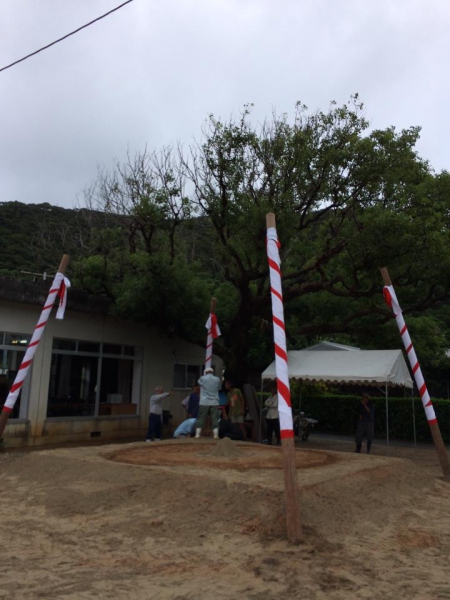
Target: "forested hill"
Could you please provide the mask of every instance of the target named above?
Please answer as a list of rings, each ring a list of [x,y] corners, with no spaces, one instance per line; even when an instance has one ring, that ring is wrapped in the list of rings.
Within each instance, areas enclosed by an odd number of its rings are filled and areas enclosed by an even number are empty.
[[[30,278],[20,273],[24,270],[40,273],[46,271],[52,273],[56,271],[62,254],[66,252],[75,257],[81,254],[83,243],[83,233],[86,229],[85,222],[88,211],[84,209],[79,210],[67,209],[47,204],[26,204],[18,202],[2,202],[0,206],[0,236],[1,242],[0,265],[0,274]]]
[[[103,256],[116,247],[121,249],[123,245],[131,252],[136,250],[135,235],[131,234],[126,216],[97,211],[86,208],[76,209],[68,209],[48,204],[26,204],[15,201],[0,203],[0,235],[1,243],[0,264],[0,274],[22,279],[30,279],[30,275],[22,273],[22,271],[53,274],[58,267],[62,254],[67,253],[71,256],[69,270],[73,269],[76,262],[96,255]],[[210,229],[205,219],[198,218],[187,220],[179,229],[179,235],[189,250],[185,257],[188,262],[196,261],[205,265],[208,272],[214,272],[214,266],[210,264],[213,259],[209,254]],[[77,281],[78,286],[84,287],[83,282]],[[163,226],[160,231],[165,231]]]

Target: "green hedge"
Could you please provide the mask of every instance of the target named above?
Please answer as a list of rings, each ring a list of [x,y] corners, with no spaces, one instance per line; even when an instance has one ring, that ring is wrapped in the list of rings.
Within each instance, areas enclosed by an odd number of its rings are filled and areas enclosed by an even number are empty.
[[[346,435],[354,435],[359,416],[360,396],[323,395],[302,397],[301,410],[309,416],[318,420],[317,431]],[[391,439],[413,440],[413,414],[411,398],[389,398],[389,434]],[[433,400],[434,406],[444,441],[450,444],[450,400]],[[414,398],[417,441],[431,441],[431,435],[420,398]],[[375,436],[380,437],[386,437],[386,403],[384,397],[371,397],[375,405]]]

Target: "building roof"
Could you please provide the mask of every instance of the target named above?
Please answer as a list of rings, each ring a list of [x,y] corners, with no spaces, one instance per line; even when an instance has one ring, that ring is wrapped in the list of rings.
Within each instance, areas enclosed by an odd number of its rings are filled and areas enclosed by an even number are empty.
[[[0,300],[43,306],[51,285],[51,280],[34,282],[22,280],[18,280],[2,276],[0,279]],[[67,309],[92,314],[107,315],[112,302],[109,298],[90,294],[84,291],[71,288],[68,294],[68,298]]]

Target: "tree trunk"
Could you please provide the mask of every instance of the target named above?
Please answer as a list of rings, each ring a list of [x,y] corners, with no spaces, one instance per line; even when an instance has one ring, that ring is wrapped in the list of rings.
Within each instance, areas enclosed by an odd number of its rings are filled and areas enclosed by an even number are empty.
[[[249,347],[248,333],[237,336],[230,339],[229,350],[227,354],[225,375],[225,379],[230,379],[237,387],[241,387],[246,381],[248,369],[247,364],[247,358]]]
[[[250,348],[250,331],[252,323],[251,311],[248,310],[251,305],[251,293],[248,288],[240,289],[241,295],[241,300],[239,310],[231,324],[230,332],[225,341],[227,349],[226,366],[226,370],[225,377],[229,377],[237,386],[241,386],[245,383],[248,372],[248,363],[247,359]]]

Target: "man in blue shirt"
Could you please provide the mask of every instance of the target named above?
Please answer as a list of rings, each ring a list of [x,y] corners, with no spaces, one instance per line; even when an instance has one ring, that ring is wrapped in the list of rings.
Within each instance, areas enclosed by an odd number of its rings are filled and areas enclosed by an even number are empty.
[[[196,419],[194,418],[189,418],[182,422],[175,431],[173,435],[174,438],[187,437],[191,436],[195,433]]]
[[[193,387],[193,390],[189,397],[187,408],[188,417],[197,419],[199,414],[200,393],[200,389],[198,385]]]
[[[197,421],[197,425],[195,437],[200,438],[202,428],[205,420],[208,414],[210,415],[213,429],[213,433],[214,439],[219,439],[218,418],[219,392],[221,385],[220,379],[214,375],[214,370],[211,368],[206,368],[203,376],[199,378],[198,383],[200,387],[200,394],[199,415]]]

